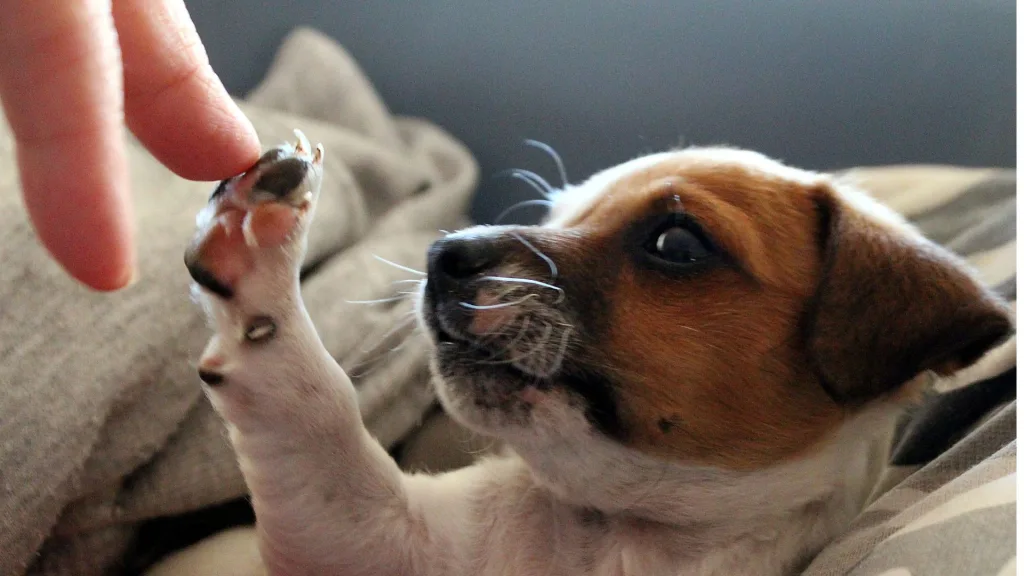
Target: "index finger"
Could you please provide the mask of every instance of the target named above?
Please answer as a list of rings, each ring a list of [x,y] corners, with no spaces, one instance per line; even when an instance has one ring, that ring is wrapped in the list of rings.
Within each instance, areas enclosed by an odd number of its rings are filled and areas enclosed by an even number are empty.
[[[129,185],[122,126],[121,69],[109,0],[33,0],[29,2],[4,2],[5,15],[0,19],[0,100],[14,136],[18,166],[26,208],[42,243],[73,277],[99,291],[118,289],[129,283],[134,273],[133,235],[128,189]]]

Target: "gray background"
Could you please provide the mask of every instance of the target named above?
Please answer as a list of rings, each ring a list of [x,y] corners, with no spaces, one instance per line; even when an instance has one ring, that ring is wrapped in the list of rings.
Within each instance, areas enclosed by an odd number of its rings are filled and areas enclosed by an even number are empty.
[[[534,196],[522,184],[492,176],[508,167],[532,168],[554,181],[557,173],[541,152],[522,146],[522,138],[543,139],[562,153],[572,181],[636,155],[684,143],[724,143],[753,148],[805,168],[829,169],[853,165],[910,162],[1011,166],[1015,163],[1015,3],[1011,0],[912,1],[869,0],[655,1],[632,4],[610,0],[489,2],[485,1],[308,0],[255,2],[239,0],[185,0],[214,64],[231,93],[242,95],[260,80],[283,36],[297,25],[311,25],[339,40],[360,63],[394,112],[430,118],[466,143],[480,161],[484,177],[472,213],[484,222],[517,200]],[[537,216],[524,210],[522,220]]]

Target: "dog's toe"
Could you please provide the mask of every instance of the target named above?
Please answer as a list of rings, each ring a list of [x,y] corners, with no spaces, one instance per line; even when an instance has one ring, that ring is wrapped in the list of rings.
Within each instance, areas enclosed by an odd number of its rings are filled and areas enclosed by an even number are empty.
[[[227,283],[221,280],[197,261],[191,259],[186,255],[185,263],[190,275],[195,282],[208,291],[224,299],[230,299],[233,295],[234,291]]]
[[[263,251],[269,249],[301,251],[301,241],[319,191],[322,175],[323,147],[311,148],[304,135],[297,131],[299,138],[295,144],[280,146],[265,153],[255,165],[244,173],[219,184],[197,219],[198,229],[185,254],[185,263],[194,281],[211,293],[225,299],[232,297],[241,278],[251,271]]]

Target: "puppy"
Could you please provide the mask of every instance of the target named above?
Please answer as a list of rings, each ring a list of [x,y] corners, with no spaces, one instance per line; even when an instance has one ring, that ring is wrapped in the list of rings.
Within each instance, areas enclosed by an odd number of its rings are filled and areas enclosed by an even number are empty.
[[[434,346],[432,365],[438,397],[455,420],[510,445],[512,454],[439,476],[404,474],[363,426],[350,380],[321,344],[299,296],[299,269],[322,175],[322,150],[300,141],[270,151],[248,172],[221,184],[199,219],[199,229],[185,259],[215,333],[198,366],[211,400],[227,423],[256,510],[261,556],[274,575],[777,575],[793,573],[848,525],[865,503],[880,458],[884,459],[895,418],[934,373],[948,374],[974,362],[1013,331],[1009,312],[955,257],[925,239],[895,213],[825,175],[790,168],[750,151],[693,148],[640,157],[557,193],[549,219],[541,226],[476,227],[446,237],[430,247],[428,272],[420,287],[417,313]]]

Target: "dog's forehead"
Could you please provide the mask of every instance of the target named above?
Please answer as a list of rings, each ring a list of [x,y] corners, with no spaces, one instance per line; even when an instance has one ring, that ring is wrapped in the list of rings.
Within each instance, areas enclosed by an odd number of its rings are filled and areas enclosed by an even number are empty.
[[[658,165],[671,159],[676,153],[665,152],[640,157],[596,173],[581,184],[568,186],[554,195],[552,208],[545,225],[549,227],[560,228],[571,222],[576,221],[599,201],[615,183],[628,176]]]
[[[747,182],[758,181],[768,185],[760,188],[779,190],[786,188],[776,184],[784,182],[805,189],[827,183],[848,208],[861,214],[871,221],[894,232],[920,239],[920,233],[909,224],[904,217],[861,190],[855,182],[849,183],[826,174],[794,168],[759,153],[747,150],[718,147],[694,148],[658,153],[640,157],[597,173],[579,185],[569,186],[554,195],[552,208],[544,225],[553,228],[567,227],[582,220],[600,204],[612,202],[615,210],[630,210],[632,206],[643,205],[643,196],[659,192],[657,181],[677,176],[684,181],[695,173],[709,174],[717,170],[740,169],[747,177]],[[763,193],[761,199],[768,200]],[[628,181],[629,186],[621,186]]]
[[[620,200],[625,204],[643,202],[643,196],[659,192],[658,181],[678,177],[685,181],[688,175],[720,169],[740,168],[752,178],[762,178],[766,181],[784,181],[796,184],[810,185],[820,179],[819,175],[787,166],[758,153],[750,151],[726,148],[690,148],[643,156],[597,173],[581,184],[568,187],[553,196],[553,204],[546,226],[556,228],[564,227],[580,221],[599,204]],[[617,193],[615,198],[609,198],[613,191]],[[628,199],[622,192],[630,192]],[[628,183],[624,190],[623,183]],[[615,206],[619,209],[626,206]]]

